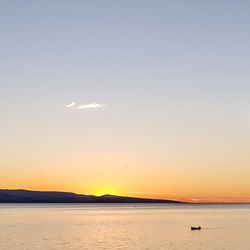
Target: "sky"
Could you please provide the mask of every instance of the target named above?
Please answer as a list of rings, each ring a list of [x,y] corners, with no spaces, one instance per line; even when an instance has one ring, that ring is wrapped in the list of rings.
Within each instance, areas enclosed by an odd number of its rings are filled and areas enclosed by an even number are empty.
[[[249,155],[250,137],[250,76],[249,72],[250,56],[250,1],[240,1],[157,0],[83,0],[52,0],[35,1],[29,0],[0,0],[0,165],[0,188],[17,188],[37,190],[56,190],[101,195],[106,193],[142,197],[174,199],[195,202],[250,202],[250,159]]]

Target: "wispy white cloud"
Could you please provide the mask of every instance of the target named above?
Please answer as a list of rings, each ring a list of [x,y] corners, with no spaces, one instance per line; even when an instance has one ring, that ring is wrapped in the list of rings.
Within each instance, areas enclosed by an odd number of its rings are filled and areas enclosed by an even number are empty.
[[[73,102],[65,106],[68,108],[71,108],[75,106],[75,104],[77,103]]]
[[[105,107],[107,106],[103,104],[93,103],[89,103],[91,104],[80,105],[78,108],[79,110],[84,109],[100,109]]]

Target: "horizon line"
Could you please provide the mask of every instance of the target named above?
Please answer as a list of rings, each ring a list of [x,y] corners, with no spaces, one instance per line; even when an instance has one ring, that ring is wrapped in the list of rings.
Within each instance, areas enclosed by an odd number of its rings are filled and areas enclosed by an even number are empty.
[[[169,200],[170,201],[174,201],[182,203],[191,204],[237,204],[250,204],[250,201],[202,201],[196,200],[198,201],[193,201],[192,198],[188,199],[178,199],[172,198],[174,199],[168,198],[163,198],[143,197],[133,196],[123,195],[113,194],[107,193],[99,195],[91,194],[81,193],[70,191],[47,190],[36,190],[21,188],[12,188],[14,189],[8,188],[0,188],[0,191],[19,191],[38,192],[57,193],[68,193],[78,195],[98,197],[109,196],[117,197],[134,198],[143,199],[160,200],[165,201]]]

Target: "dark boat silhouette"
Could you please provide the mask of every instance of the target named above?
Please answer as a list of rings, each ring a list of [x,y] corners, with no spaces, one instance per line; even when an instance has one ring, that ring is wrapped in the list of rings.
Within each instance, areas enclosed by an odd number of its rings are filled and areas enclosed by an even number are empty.
[[[195,227],[191,226],[191,230],[201,230],[201,229],[200,225],[199,227]]]

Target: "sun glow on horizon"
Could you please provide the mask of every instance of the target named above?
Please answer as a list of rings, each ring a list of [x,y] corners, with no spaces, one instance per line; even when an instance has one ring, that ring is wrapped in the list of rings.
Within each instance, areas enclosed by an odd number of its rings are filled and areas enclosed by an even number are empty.
[[[106,195],[104,194],[115,195],[120,195],[118,191],[113,188],[107,187],[102,188],[98,189],[95,193],[94,191],[94,195],[99,196]]]

